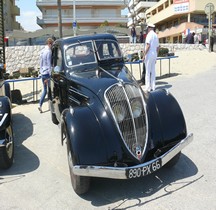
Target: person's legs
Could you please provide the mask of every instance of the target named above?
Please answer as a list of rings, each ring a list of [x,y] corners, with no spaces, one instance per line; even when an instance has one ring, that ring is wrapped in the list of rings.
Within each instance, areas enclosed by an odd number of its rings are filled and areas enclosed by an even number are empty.
[[[139,84],[140,86],[145,85],[145,81],[146,69],[144,61],[143,63],[143,69],[140,81],[139,80]]]
[[[44,81],[48,79],[48,77],[46,76],[42,76],[43,90],[39,103],[39,107],[38,108],[41,113],[42,111],[42,106],[46,96],[47,92],[47,83]]]
[[[149,58],[146,58],[145,61],[146,72],[145,79],[145,86],[146,84],[145,89],[146,91],[150,91],[151,90],[150,83],[151,76],[150,73],[151,75],[150,69],[151,71],[151,63]]]
[[[156,76],[155,67],[156,59],[153,59],[153,62],[151,64],[151,83],[150,81],[151,90],[153,90],[154,92],[155,88],[155,82]]]

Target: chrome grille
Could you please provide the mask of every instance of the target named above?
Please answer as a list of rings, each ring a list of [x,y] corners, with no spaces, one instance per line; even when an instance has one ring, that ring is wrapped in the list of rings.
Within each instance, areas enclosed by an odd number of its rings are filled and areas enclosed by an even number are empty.
[[[145,109],[145,106],[143,96],[139,88],[133,85],[128,84],[124,85],[117,84],[108,89],[105,94],[105,98],[109,106],[117,126],[126,146],[129,150],[137,159],[141,159],[146,146],[147,128]],[[133,112],[131,106],[131,104],[134,99],[139,100],[142,105],[142,112],[140,116],[135,118],[133,116]],[[119,110],[120,112],[124,110],[124,119],[119,122],[116,118],[114,108],[117,103],[120,108]]]

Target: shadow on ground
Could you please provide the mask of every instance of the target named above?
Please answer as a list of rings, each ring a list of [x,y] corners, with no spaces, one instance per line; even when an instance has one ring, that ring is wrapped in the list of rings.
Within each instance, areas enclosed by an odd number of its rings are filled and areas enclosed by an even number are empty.
[[[198,170],[195,164],[186,156],[182,154],[182,155],[178,163],[172,168],[167,168],[165,167],[155,173],[148,176],[136,179],[128,180],[116,180],[93,178],[92,181],[90,190],[88,194],[81,198],[91,201],[93,206],[100,207],[118,202],[119,204],[109,209],[129,209],[133,207],[141,207],[150,202],[161,198],[177,191],[197,181],[203,177],[196,178],[192,178],[188,181],[180,181],[183,179],[191,177],[197,174]],[[160,196],[152,198],[149,197],[154,194],[160,190],[163,190]],[[129,204],[131,200],[133,200],[133,205]],[[146,200],[143,203],[143,198]]]
[[[180,75],[182,74],[176,73],[169,73],[171,74],[166,74],[159,76],[156,77],[156,80],[159,80],[168,78],[175,77]]]
[[[13,114],[13,130],[15,142],[14,155],[14,162],[11,168],[10,168],[6,170],[0,170],[0,175],[18,175],[27,173],[35,170],[39,167],[40,161],[39,163],[39,158],[31,151],[23,145],[23,142],[27,140],[29,137],[33,135],[33,126],[32,122],[29,118],[24,115],[20,113],[16,114]],[[14,176],[15,180],[17,176]]]

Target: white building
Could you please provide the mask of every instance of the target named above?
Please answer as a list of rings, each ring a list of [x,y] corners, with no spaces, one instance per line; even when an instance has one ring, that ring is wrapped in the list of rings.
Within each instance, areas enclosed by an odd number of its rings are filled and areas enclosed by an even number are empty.
[[[91,1],[81,0],[61,0],[61,5],[62,27],[64,29],[69,29],[73,27],[73,22],[76,22],[78,24],[76,26],[81,30],[94,29],[100,26],[106,22],[109,26],[118,26],[122,25],[126,26],[128,21],[127,15],[126,17],[121,15],[123,9],[127,7],[125,0],[97,0]],[[37,24],[43,28],[43,29],[48,28],[54,28],[58,27],[58,9],[57,0],[37,0],[36,3],[37,7],[41,10],[42,14],[41,18],[37,17]],[[75,10],[73,7],[75,1]]]
[[[20,24],[16,21],[16,16],[19,16],[20,14],[20,10],[15,4],[15,0],[9,0],[11,1],[5,0],[3,2],[3,7],[4,23],[5,31],[13,31],[14,29],[19,30],[17,29],[21,29],[21,28]]]
[[[145,23],[146,16],[145,11],[150,8],[156,4],[160,0],[129,0],[128,10],[129,10],[128,16],[129,20],[127,26],[128,24],[128,27],[132,26],[133,24],[138,25],[139,25],[141,21],[144,21]]]

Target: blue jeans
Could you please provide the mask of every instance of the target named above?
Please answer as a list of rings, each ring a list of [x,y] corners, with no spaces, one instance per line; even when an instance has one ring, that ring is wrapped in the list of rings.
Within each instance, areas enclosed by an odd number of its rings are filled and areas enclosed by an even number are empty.
[[[47,93],[47,86],[49,84],[44,81],[48,79],[49,81],[50,75],[48,74],[45,75],[42,75],[43,90],[39,103],[39,106],[42,107],[43,103]]]

